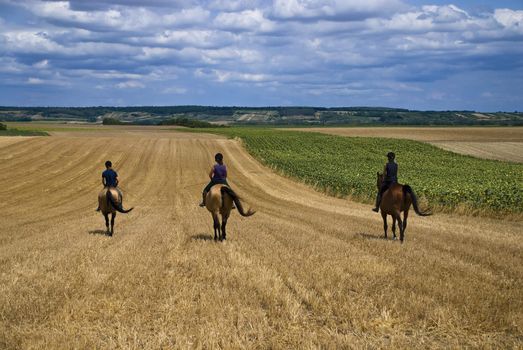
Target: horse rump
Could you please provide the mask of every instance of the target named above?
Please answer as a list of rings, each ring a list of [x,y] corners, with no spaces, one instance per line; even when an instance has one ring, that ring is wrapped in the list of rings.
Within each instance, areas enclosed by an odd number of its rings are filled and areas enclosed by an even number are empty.
[[[116,210],[121,213],[128,213],[134,209],[134,207],[131,207],[131,208],[127,210],[123,209],[121,202],[117,204],[112,196],[111,192],[108,188],[106,195],[108,203],[109,204]]]
[[[242,216],[247,217],[252,215],[256,212],[250,208],[247,212],[245,212],[241,203],[239,197],[233,190],[226,186],[222,186],[220,190],[221,192],[222,197],[226,194],[230,196],[232,199],[238,211]]]

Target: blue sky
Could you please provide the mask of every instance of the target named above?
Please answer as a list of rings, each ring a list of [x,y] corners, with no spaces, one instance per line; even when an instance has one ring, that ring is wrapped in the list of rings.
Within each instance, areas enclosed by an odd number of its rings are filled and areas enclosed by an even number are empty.
[[[337,106],[381,106],[428,110],[462,109],[484,111],[523,111],[523,0],[505,0],[496,1],[348,0],[83,0],[0,0],[0,105],[37,106],[94,106],[177,105],[181,104],[259,106],[280,105]]]

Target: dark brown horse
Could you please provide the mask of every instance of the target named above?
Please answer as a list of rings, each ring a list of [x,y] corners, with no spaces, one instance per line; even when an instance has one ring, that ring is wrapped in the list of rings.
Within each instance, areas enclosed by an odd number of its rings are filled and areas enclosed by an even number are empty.
[[[429,211],[420,211],[418,204],[417,198],[412,189],[409,185],[403,185],[396,183],[392,185],[383,193],[380,205],[381,214],[383,219],[384,227],[384,237],[387,238],[387,215],[391,215],[393,219],[393,224],[392,228],[394,239],[396,239],[396,222],[397,220],[400,231],[400,240],[403,244],[405,231],[407,226],[408,213],[411,205],[412,205],[417,215],[424,216],[428,216],[433,214]],[[377,187],[379,192],[383,182],[383,175],[378,172],[377,175]],[[401,212],[404,213],[402,221]]]
[[[240,215],[247,217],[252,215],[256,212],[251,209],[245,212],[239,198],[235,192],[226,185],[218,184],[212,187],[206,196],[205,202],[207,210],[210,212],[213,218],[214,230],[214,240],[226,240],[226,225],[232,209],[232,204],[234,203]],[[219,214],[222,218],[221,226],[220,223]]]
[[[134,209],[132,208],[125,210],[123,209],[122,204],[123,199],[119,191],[114,188],[109,188],[105,187],[99,194],[98,197],[99,207],[105,219],[107,235],[112,236],[114,232],[114,222],[117,211],[123,213],[127,213]],[[109,227],[109,213],[111,215],[110,230]]]

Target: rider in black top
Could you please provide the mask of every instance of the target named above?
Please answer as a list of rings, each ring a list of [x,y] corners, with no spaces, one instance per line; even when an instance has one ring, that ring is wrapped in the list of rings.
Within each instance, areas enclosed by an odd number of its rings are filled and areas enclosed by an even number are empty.
[[[119,193],[120,197],[121,198],[122,198],[122,194],[120,189],[118,187],[119,182],[117,173],[112,167],[112,163],[111,161],[107,161],[105,162],[106,170],[102,172],[102,183],[104,187],[105,188],[110,189],[108,188],[113,188]],[[96,211],[100,211],[100,207],[99,206],[96,210]]]
[[[393,184],[398,182],[397,176],[398,170],[398,166],[395,161],[395,155],[392,151],[387,154],[388,161],[384,168],[384,180],[376,198],[375,208],[372,209],[373,211],[378,212],[382,196],[385,191]]]

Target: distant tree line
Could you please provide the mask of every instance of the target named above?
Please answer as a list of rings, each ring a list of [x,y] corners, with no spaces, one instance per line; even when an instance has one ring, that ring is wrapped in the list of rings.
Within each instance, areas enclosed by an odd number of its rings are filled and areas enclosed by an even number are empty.
[[[184,105],[177,106],[91,107],[0,107],[0,121],[59,120],[63,121],[76,120],[91,122],[96,122],[103,118],[103,125],[118,125],[122,124],[133,125],[180,125],[192,127],[202,127],[191,121],[211,122],[225,121],[229,123],[247,125],[412,125],[523,125],[523,114],[499,112],[495,113],[485,113],[486,117],[469,110],[457,111],[420,111],[397,108],[375,107],[321,107],[299,106],[284,107],[280,106],[254,107],[231,106],[227,107]],[[246,119],[241,116],[253,114]],[[209,124],[204,127],[210,127],[215,124]]]
[[[173,118],[165,120],[159,122],[159,125],[174,125],[187,127],[192,128],[206,128],[221,127],[225,127],[222,125],[218,125],[203,121],[192,119],[181,117],[179,118]]]
[[[107,117],[103,119],[103,125],[119,125],[130,124],[132,123],[127,123],[123,122],[118,119],[114,118]]]
[[[225,127],[222,125],[218,125],[203,121],[183,117],[166,119],[155,123],[145,120],[146,121],[127,122],[114,118],[107,117],[103,119],[103,125],[173,125],[186,127],[191,128],[206,128]]]

